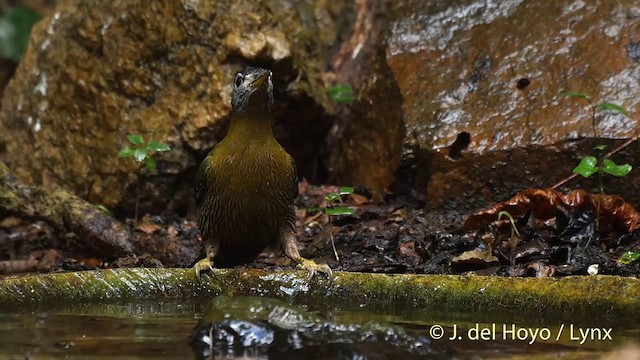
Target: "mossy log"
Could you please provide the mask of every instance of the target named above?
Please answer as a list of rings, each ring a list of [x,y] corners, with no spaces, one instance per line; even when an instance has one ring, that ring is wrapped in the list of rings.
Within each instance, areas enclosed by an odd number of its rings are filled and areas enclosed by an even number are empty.
[[[108,256],[124,256],[134,253],[134,248],[130,240],[132,235],[123,225],[95,206],[60,188],[48,188],[27,185],[12,173],[6,165],[0,162],[0,214],[10,214],[28,218],[39,219],[46,221],[60,230],[76,233],[80,238],[85,239],[86,244],[96,249],[100,254]]]
[[[470,276],[420,275],[394,275],[336,272],[332,281],[317,276],[309,282],[307,272],[295,270],[272,272],[262,270],[218,269],[213,276],[203,276],[202,282],[197,281],[193,269],[171,268],[130,268],[67,273],[42,274],[8,278],[0,281],[0,309],[25,308],[44,304],[79,303],[136,299],[210,297],[221,294],[230,295],[258,295],[299,299],[325,299],[334,303],[347,301],[353,304],[365,304],[382,308],[394,307],[431,308],[439,310],[458,310],[469,311],[473,309],[486,311],[506,309],[539,313],[575,313],[638,317],[640,313],[640,279],[611,276],[577,276],[558,279],[548,278],[513,278]]]

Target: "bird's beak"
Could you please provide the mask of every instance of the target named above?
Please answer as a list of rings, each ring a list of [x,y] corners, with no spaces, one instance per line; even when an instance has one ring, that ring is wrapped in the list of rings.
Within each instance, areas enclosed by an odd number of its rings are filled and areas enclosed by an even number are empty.
[[[267,70],[261,74],[251,83],[251,87],[254,91],[266,84],[267,80],[271,74],[271,71]]]

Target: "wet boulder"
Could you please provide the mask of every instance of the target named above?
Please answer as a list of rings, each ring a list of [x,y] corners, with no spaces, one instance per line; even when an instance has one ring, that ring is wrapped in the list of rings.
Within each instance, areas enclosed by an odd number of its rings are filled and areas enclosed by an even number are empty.
[[[286,2],[222,1],[213,2],[183,1],[141,3],[126,1],[91,1],[65,0],[58,3],[55,12],[34,27],[28,50],[13,79],[6,89],[0,113],[0,157],[21,177],[35,184],[63,186],[90,201],[132,212],[136,192],[141,194],[141,211],[184,207],[192,193],[192,178],[199,162],[224,134],[230,111],[230,85],[236,72],[249,63],[273,68],[278,98],[276,136],[301,164],[315,164],[314,146],[321,142],[328,128],[331,109],[320,74],[321,63],[309,54],[322,53],[338,32],[334,19],[342,12],[343,1],[324,6],[313,1],[294,7]],[[173,150],[157,155],[157,172],[149,172],[131,160],[118,158],[117,152],[128,144],[126,136],[130,134],[142,134],[145,141],[156,140],[169,144]],[[311,172],[301,165],[301,175]],[[314,131],[300,132],[305,127]]]
[[[363,121],[360,115],[344,128],[353,135],[343,140],[337,158],[346,157],[359,160],[350,163],[349,173],[358,175],[358,180],[346,173],[339,180],[354,181],[382,190],[380,179],[390,179],[393,171],[381,154],[386,152],[397,153],[395,139],[402,137],[401,161],[395,173],[396,184],[415,188],[424,195],[430,208],[475,208],[496,199],[506,199],[519,190],[534,186],[549,187],[569,174],[582,156],[594,154],[593,146],[603,143],[611,146],[617,142],[609,140],[578,141],[586,137],[613,139],[629,138],[635,136],[640,102],[640,75],[637,34],[640,29],[640,8],[635,2],[585,1],[564,0],[551,3],[537,1],[515,0],[492,2],[474,0],[430,1],[409,0],[389,3],[382,37],[383,55],[366,77],[372,82],[392,84],[381,88],[386,94],[371,98],[369,85],[363,85],[353,106],[355,113],[366,107],[374,110],[373,118],[385,123],[388,137],[381,141],[385,133],[376,121]],[[628,184],[637,183],[637,176],[632,174],[632,179],[607,181],[607,190],[612,192],[630,191]],[[625,107],[632,116],[608,109],[598,109],[592,119],[592,108],[601,102],[609,102]],[[385,96],[399,100],[402,106],[389,105],[377,110]],[[563,91],[584,92],[589,98],[560,96]],[[613,157],[618,162],[631,162],[628,152]],[[597,186],[597,181],[572,183],[571,186]],[[402,123],[403,131],[395,130],[397,123]],[[370,136],[372,127],[379,137]],[[392,156],[394,166],[398,158]]]

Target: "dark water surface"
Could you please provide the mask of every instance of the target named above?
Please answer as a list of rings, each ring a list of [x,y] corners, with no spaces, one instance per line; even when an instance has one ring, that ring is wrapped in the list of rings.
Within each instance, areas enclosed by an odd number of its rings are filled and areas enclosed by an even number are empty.
[[[530,316],[502,311],[496,312],[446,313],[428,309],[396,308],[392,305],[385,309],[369,309],[359,304],[327,304],[317,301],[305,304],[284,302],[253,297],[221,298],[212,301],[174,300],[75,305],[55,304],[35,310],[0,314],[0,359],[209,359],[209,353],[218,354],[215,358],[268,359],[342,359],[501,358],[597,358],[607,354],[613,358],[640,358],[640,319],[612,319],[600,314],[578,318],[568,314],[553,316]],[[190,337],[204,336],[205,343],[214,332],[229,334],[230,329],[237,329],[236,319],[244,319],[241,325],[254,324],[262,330],[246,333],[232,345],[209,350],[191,346]],[[237,344],[264,340],[265,330],[275,337],[271,344],[245,347]],[[627,351],[622,354],[611,354],[617,351]],[[588,338],[580,345],[585,333]],[[539,339],[550,335],[546,342]]]

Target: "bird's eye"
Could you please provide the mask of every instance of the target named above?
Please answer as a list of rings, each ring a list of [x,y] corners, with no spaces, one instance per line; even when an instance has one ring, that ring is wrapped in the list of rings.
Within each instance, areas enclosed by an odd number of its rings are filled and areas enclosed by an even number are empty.
[[[241,74],[237,74],[236,78],[234,83],[236,87],[240,87],[241,86],[243,82],[243,78]]]

